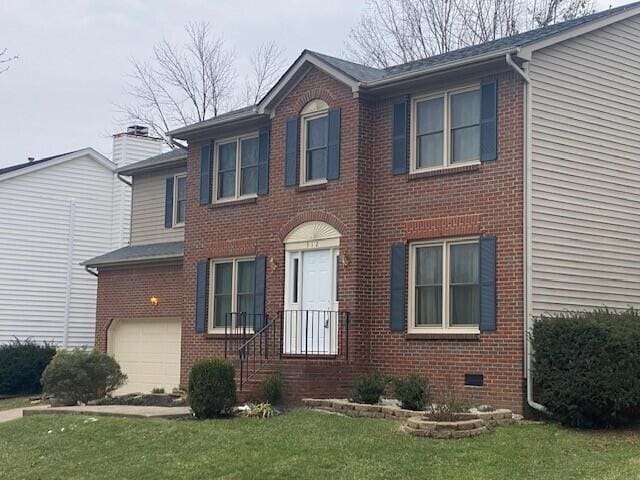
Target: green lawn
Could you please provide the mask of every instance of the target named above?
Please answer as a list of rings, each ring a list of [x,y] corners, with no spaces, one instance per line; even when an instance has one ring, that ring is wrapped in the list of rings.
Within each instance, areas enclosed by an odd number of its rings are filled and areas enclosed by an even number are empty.
[[[13,398],[0,399],[0,411],[5,410],[16,408],[20,408],[30,406],[30,401],[28,397],[15,397]]]
[[[397,431],[398,424],[390,421],[343,417],[304,410],[294,410],[285,415],[268,420],[246,419],[205,421],[136,420],[100,417],[96,422],[80,416],[37,416],[0,424],[0,479],[152,479],[269,478],[356,479],[395,478],[448,479],[596,479],[600,480],[640,478],[640,434],[636,432],[576,432],[553,425],[519,425],[499,428],[493,433],[473,439],[449,441],[440,441],[409,437]]]

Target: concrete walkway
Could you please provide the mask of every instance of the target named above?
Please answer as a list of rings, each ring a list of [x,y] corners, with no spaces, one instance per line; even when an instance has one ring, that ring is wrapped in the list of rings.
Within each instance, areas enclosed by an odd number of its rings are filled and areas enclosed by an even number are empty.
[[[4,410],[0,411],[0,423],[2,423],[17,419],[23,417],[23,412],[22,414],[23,409],[21,408],[16,408],[14,409]]]
[[[43,406],[31,407],[22,409],[22,416],[61,414],[75,414],[95,416],[109,416],[135,418],[163,418],[168,419],[191,418],[192,414],[189,407],[169,407],[147,406],[111,405],[51,407],[47,405]]]

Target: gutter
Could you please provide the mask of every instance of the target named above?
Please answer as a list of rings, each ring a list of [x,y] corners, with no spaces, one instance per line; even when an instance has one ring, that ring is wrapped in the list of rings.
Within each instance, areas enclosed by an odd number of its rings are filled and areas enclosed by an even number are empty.
[[[130,187],[132,187],[132,182],[131,182],[123,177],[120,173],[117,173],[116,175],[118,179]]]
[[[96,277],[100,276],[98,274],[98,273],[92,270],[91,269],[89,266],[85,266],[84,268],[86,272]]]
[[[535,401],[533,397],[532,355],[531,334],[532,303],[531,294],[532,276],[531,272],[532,252],[531,248],[532,224],[531,216],[532,212],[531,198],[532,184],[532,87],[529,75],[529,61],[525,62],[522,68],[515,63],[512,57],[512,53],[505,53],[505,62],[524,80],[524,95],[525,99],[524,112],[524,138],[523,142],[524,170],[524,185],[525,207],[523,212],[524,238],[524,310],[524,329],[525,333],[524,344],[524,366],[527,383],[527,403],[531,408],[548,415],[548,409],[543,405]],[[520,49],[515,52],[516,56]]]

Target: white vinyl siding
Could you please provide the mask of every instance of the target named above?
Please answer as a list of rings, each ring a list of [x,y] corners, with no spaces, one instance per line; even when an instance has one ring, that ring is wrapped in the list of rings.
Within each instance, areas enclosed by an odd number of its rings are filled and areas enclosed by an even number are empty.
[[[534,315],[567,309],[589,309],[600,306],[624,308],[630,305],[640,307],[640,188],[640,49],[640,20],[635,17],[544,49],[534,53],[530,68],[532,87],[532,306]]]
[[[131,232],[131,244],[136,245],[180,241],[184,240],[184,228],[180,227],[172,228],[165,228],[165,204],[166,178],[177,174],[184,173],[185,167],[166,169],[161,171],[135,175],[133,179]]]
[[[63,344],[66,300],[69,294],[68,315],[69,319],[68,347],[94,344],[96,278],[86,273],[80,262],[112,249],[112,199],[113,183],[117,180],[110,169],[85,156],[56,165],[0,181],[0,223],[0,331],[0,343],[10,342],[14,337]],[[71,233],[69,223],[71,200],[75,202],[75,216],[74,227]],[[68,267],[70,271],[71,284],[67,289]]]

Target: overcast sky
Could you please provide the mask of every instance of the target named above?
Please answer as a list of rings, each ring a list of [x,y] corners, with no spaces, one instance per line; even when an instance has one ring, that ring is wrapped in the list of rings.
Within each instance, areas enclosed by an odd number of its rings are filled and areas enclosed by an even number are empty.
[[[340,56],[344,51],[344,42],[351,27],[358,21],[365,0],[186,0],[180,1],[158,0],[0,0],[0,47],[19,57],[0,78],[0,166],[25,162],[29,156],[39,158],[90,146],[111,158],[111,135],[123,130],[122,118],[113,105],[126,103],[124,88],[132,57],[142,60],[149,58],[153,46],[164,37],[175,42],[184,39],[184,24],[195,20],[207,20],[224,35],[228,45],[233,46],[240,60],[246,59],[258,43],[272,39],[284,48],[287,60],[292,60],[305,48]],[[621,0],[611,2],[599,1],[599,8],[628,2]]]

